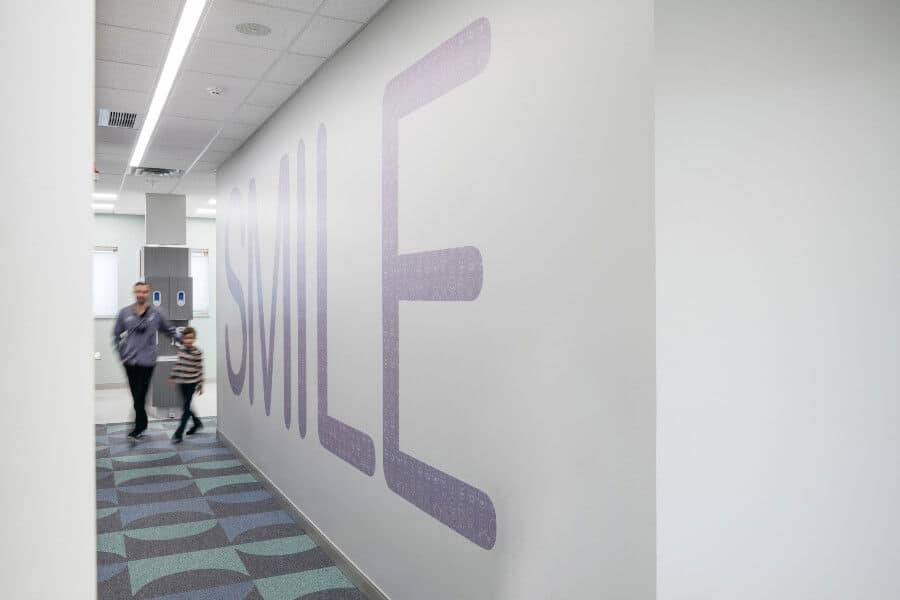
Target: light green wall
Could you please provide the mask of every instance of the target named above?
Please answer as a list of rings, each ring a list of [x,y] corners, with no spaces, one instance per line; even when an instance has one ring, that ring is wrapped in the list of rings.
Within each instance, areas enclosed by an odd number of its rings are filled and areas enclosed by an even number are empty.
[[[117,246],[119,258],[118,279],[119,288],[118,305],[123,306],[131,301],[131,287],[139,278],[139,251],[145,240],[144,217],[131,215],[107,215],[99,214],[94,216],[94,241],[96,246]],[[210,255],[210,312],[208,317],[197,317],[191,321],[198,333],[198,342],[208,358],[204,365],[209,378],[216,378],[216,346],[215,305],[216,301],[215,278],[216,253],[215,244],[215,221],[210,219],[187,219],[187,241],[190,248],[208,248]],[[114,319],[101,318],[94,320],[94,350],[100,353],[100,359],[95,361],[95,385],[126,384],[124,373],[112,347],[111,336]]]

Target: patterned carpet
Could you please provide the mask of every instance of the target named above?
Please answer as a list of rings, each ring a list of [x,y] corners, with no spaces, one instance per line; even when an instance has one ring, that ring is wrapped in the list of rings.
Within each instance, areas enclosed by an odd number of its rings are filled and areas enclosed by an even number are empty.
[[[98,599],[105,600],[296,600],[366,600],[363,596],[252,474],[215,436],[215,419],[206,418],[205,428],[176,447],[170,441],[175,421],[152,422],[143,440],[133,447],[126,438],[130,425],[96,425]]]

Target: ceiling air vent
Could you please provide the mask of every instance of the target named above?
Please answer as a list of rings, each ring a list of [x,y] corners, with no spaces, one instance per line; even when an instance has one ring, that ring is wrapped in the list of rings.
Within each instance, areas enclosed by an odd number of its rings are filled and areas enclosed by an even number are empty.
[[[98,109],[98,125],[102,127],[134,128],[137,115],[134,113],[111,111],[108,109]]]
[[[130,174],[138,176],[165,177],[181,177],[184,173],[183,169],[162,168],[150,167],[132,167]]]

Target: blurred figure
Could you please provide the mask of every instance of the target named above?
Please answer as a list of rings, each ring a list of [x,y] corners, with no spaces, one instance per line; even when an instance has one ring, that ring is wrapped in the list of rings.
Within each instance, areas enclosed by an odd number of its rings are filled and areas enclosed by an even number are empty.
[[[176,330],[157,307],[150,304],[150,286],[144,282],[136,282],[133,288],[135,303],[120,310],[113,331],[114,344],[126,371],[135,411],[135,425],[128,437],[135,441],[141,438],[147,427],[146,398],[158,354],[156,332],[162,332],[174,340],[178,338]]]
[[[172,442],[176,444],[180,443],[189,418],[193,420],[193,425],[185,435],[191,435],[204,426],[201,421],[192,411],[190,407],[195,390],[198,395],[203,395],[203,380],[202,351],[195,345],[196,333],[194,327],[185,327],[181,335],[181,344],[178,350],[177,362],[172,371],[170,380],[178,385],[183,399],[183,411],[179,426],[173,435]]]

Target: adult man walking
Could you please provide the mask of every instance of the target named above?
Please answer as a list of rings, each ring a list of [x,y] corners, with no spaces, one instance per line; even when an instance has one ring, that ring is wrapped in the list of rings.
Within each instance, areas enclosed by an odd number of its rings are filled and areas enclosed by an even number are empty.
[[[120,309],[113,331],[113,340],[127,375],[135,412],[135,427],[127,436],[135,440],[140,438],[147,427],[147,417],[145,402],[158,354],[157,341],[157,333],[161,332],[176,340],[178,336],[175,329],[158,308],[149,303],[150,287],[146,282],[137,282],[133,288],[135,303]]]

